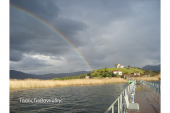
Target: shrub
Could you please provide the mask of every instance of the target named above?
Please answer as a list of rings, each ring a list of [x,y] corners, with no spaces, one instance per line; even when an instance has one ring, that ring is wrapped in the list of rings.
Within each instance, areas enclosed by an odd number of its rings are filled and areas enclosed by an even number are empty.
[[[123,74],[128,74],[128,72],[124,72]]]
[[[105,78],[103,76],[99,76],[99,78]]]
[[[120,76],[117,74],[118,73],[114,74],[114,77]]]
[[[111,77],[113,76],[107,73],[106,76],[107,77]]]
[[[52,80],[61,80],[59,78],[55,78]]]
[[[93,78],[94,76],[92,74],[88,77],[90,78]]]
[[[81,75],[78,77],[82,78],[85,78],[85,75]]]

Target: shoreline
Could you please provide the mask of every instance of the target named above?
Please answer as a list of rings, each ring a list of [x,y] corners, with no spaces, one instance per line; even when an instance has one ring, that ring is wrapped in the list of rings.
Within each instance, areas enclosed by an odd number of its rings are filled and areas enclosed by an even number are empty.
[[[32,79],[26,79],[22,80],[16,79],[10,79],[10,83],[9,86],[10,90],[20,89],[24,89],[39,88],[57,87],[66,86],[75,86],[90,85],[105,84],[122,83],[127,83],[129,82],[125,79],[121,78],[109,78],[105,79],[103,78],[101,79],[79,79],[63,80],[48,80]],[[159,77],[130,77],[133,78],[136,80],[153,81],[159,81]]]

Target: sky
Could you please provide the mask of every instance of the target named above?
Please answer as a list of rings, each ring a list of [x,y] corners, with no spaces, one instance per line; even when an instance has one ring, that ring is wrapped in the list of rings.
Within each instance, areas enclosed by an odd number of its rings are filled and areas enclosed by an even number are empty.
[[[34,74],[57,73],[66,73],[80,71],[85,71],[94,70],[107,67],[108,68],[112,68],[117,63],[124,65],[126,68],[129,64],[133,67],[139,67],[141,68],[147,65],[160,65],[160,0],[113,0],[80,0],[31,0],[28,1],[24,0],[10,0],[10,69]]]

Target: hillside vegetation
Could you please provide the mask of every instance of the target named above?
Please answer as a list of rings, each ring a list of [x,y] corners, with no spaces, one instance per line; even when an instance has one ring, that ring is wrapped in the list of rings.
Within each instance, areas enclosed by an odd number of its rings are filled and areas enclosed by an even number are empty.
[[[89,76],[89,78],[97,78],[112,77],[117,77],[118,75],[117,74],[113,74],[113,72],[111,71],[117,70],[122,71],[123,74],[127,74],[130,73],[128,74],[135,72],[141,72],[139,73],[144,74],[144,71],[140,69],[136,68],[108,68],[106,67],[104,68],[92,71],[91,73],[85,73],[84,75],[80,75],[69,77],[65,77],[60,79],[58,78],[54,78],[54,80],[61,80],[76,79],[83,79],[86,77],[84,76]]]
[[[141,73],[142,74],[144,74],[144,71],[140,69],[134,68],[106,68],[106,70],[110,71],[117,70],[122,71],[123,74],[127,73],[131,74],[129,73],[137,72],[137,71]],[[96,70],[96,71],[100,72],[101,71],[105,71],[105,68],[100,69]]]

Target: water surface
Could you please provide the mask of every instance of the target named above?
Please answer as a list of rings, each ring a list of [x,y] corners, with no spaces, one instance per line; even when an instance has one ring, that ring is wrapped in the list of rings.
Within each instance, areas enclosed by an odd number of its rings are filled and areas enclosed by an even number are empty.
[[[75,86],[60,87],[48,88],[32,89],[16,90],[10,91],[10,112],[13,113],[17,112],[28,113],[33,113],[37,112],[44,113],[72,113],[103,113],[128,85],[127,83],[116,83],[118,84],[113,84],[95,85]],[[62,100],[63,103],[56,103],[52,102],[40,103],[36,102],[30,103],[26,103],[20,102],[20,98],[28,99],[33,100],[34,98],[39,99],[52,99],[56,98]]]

